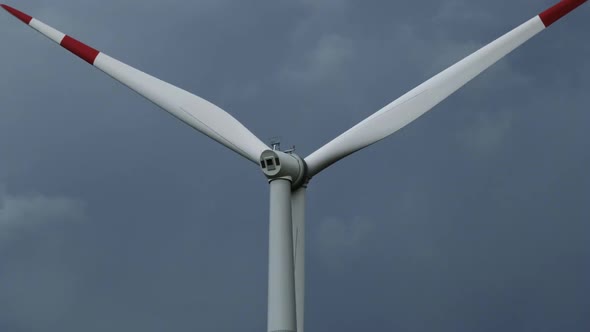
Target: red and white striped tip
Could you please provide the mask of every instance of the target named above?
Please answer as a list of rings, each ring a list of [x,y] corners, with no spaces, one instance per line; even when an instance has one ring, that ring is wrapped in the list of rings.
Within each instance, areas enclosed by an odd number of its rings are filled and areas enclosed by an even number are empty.
[[[345,157],[392,134],[407,125],[438,104],[506,55],[543,30],[585,2],[587,0],[564,0],[538,15],[433,77],[391,103],[323,146],[305,158],[308,168],[308,176],[313,176],[332,164]]]
[[[220,108],[205,100],[184,90],[156,78],[123,63],[71,37],[12,7],[2,4],[1,6],[7,11],[23,22],[87,62],[146,98],[179,119],[206,135],[257,164],[261,153],[269,148],[238,121]]]

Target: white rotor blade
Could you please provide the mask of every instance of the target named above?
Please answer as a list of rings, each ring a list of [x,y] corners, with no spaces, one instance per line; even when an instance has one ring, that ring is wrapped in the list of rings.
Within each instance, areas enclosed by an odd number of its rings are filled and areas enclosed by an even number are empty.
[[[390,135],[410,123],[445,99],[479,74],[528,40],[583,3],[588,0],[564,0],[489,44],[410,91],[342,134],[305,158],[309,172],[309,177],[313,176],[337,161],[347,156]]]
[[[7,11],[31,27],[110,76],[146,98],[179,119],[206,135],[238,153],[257,164],[261,153],[269,148],[238,121],[220,108],[205,100],[184,90],[156,78],[125,64],[74,39],[32,17],[6,5],[0,5]]]

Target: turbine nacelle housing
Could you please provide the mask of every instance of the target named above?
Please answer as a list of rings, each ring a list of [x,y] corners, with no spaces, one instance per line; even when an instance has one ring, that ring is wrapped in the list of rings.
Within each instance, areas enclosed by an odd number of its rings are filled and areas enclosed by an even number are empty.
[[[261,155],[259,163],[264,174],[269,180],[269,182],[276,179],[286,179],[292,182],[292,189],[296,189],[303,185],[305,181],[307,168],[304,159],[293,153],[287,153],[276,150],[264,150]]]

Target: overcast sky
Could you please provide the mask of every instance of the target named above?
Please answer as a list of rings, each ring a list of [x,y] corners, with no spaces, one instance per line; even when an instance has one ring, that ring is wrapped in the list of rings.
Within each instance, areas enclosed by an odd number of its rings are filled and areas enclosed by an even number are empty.
[[[306,331],[553,331],[584,332],[590,331],[590,93],[590,6],[586,5],[521,47],[426,115],[389,138],[339,162],[312,180],[308,192]],[[253,164],[210,140],[1,11],[0,26],[0,331],[20,332],[129,331],[266,331],[268,196],[266,180]],[[120,60],[195,93],[227,110],[267,143],[272,136],[282,136],[283,147],[294,145],[303,157],[413,87],[553,4],[556,0],[489,0],[405,1],[301,0],[256,1],[228,0],[115,1],[25,0],[10,4]]]

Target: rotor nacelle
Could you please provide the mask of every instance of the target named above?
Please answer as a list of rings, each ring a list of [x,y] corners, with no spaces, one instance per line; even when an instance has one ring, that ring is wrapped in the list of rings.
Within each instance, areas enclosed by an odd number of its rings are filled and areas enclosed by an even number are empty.
[[[259,163],[263,172],[270,182],[275,179],[286,179],[291,181],[293,189],[299,188],[305,181],[307,168],[304,159],[293,153],[287,153],[276,150],[264,150],[261,155]]]

